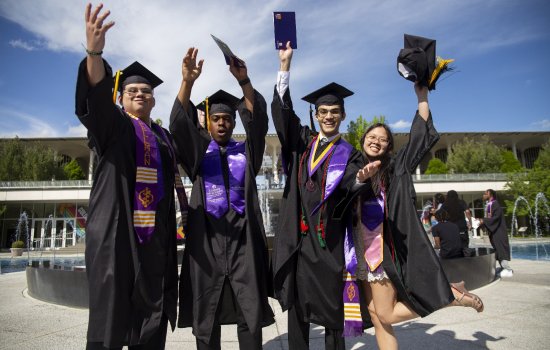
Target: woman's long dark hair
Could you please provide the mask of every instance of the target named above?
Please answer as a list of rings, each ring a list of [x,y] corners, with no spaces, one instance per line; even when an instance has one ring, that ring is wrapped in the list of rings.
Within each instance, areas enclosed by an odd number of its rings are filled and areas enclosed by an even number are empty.
[[[360,139],[361,148],[361,152],[364,158],[365,163],[377,160],[381,160],[381,166],[378,172],[371,179],[372,187],[375,194],[379,195],[383,186],[387,190],[390,184],[389,182],[392,165],[391,162],[393,153],[394,143],[393,135],[389,126],[383,123],[375,123],[368,127],[367,129]],[[374,158],[369,158],[366,153],[364,148],[364,144],[366,136],[370,131],[379,127],[384,128],[387,134],[388,144],[385,152],[382,156]]]
[[[461,204],[458,194],[455,190],[449,190],[447,194],[445,202],[445,207],[448,214],[448,220],[452,222],[460,221],[464,221],[465,217],[464,210]]]

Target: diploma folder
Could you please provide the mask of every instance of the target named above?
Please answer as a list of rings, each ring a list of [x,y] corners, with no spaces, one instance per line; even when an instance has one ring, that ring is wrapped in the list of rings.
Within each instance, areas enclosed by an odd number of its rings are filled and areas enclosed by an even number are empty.
[[[218,38],[211,34],[211,36],[218,46],[222,52],[224,56],[227,65],[230,65],[230,58],[233,58],[235,62],[235,65],[240,68],[244,68],[245,66],[244,62],[235,55],[228,46],[228,45]]]
[[[275,47],[278,50],[286,48],[286,43],[290,41],[292,49],[297,49],[296,25],[295,16],[295,12],[274,12],[273,15],[274,25]]]

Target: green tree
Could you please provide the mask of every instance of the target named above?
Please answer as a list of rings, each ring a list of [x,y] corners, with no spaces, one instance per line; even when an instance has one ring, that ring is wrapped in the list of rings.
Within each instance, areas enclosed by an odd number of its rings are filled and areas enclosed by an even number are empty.
[[[385,123],[385,116],[382,115],[378,116],[374,116],[372,120],[368,121],[360,115],[355,121],[352,121],[348,124],[347,133],[345,137],[346,141],[347,141],[358,150],[361,151],[363,146],[360,143],[361,138],[368,127],[374,124],[379,123]]]
[[[521,164],[518,159],[514,156],[513,152],[508,150],[503,150],[502,153],[503,162],[500,168],[500,172],[505,173],[509,173],[520,172],[525,170],[521,165]]]
[[[525,173],[513,173],[509,174],[506,186],[508,195],[513,199],[505,201],[507,206],[507,213],[510,214],[513,212],[514,201],[520,196],[525,197],[533,209],[534,215],[535,198],[538,193],[543,193],[546,198],[550,200],[550,141],[542,147],[532,169],[528,169]],[[543,214],[550,215],[546,210],[546,207],[543,205],[539,207],[539,219]],[[521,206],[516,215],[527,215],[527,210],[525,206]]]
[[[76,159],[73,159],[73,160],[64,166],[64,172],[67,179],[72,180],[82,180],[86,178],[86,177],[82,169]]]
[[[487,137],[483,137],[477,140],[466,138],[462,141],[456,143],[451,147],[451,151],[447,160],[447,166],[451,173],[499,173],[503,161],[501,149],[493,143]]]
[[[64,178],[63,170],[56,160],[56,152],[49,147],[45,147],[38,143],[32,145],[24,143],[17,138],[8,141],[0,142],[0,181],[27,181],[25,180],[38,181],[49,180],[53,178],[60,179]]]
[[[448,169],[445,163],[438,158],[432,158],[429,162],[425,174],[446,174],[448,173]]]

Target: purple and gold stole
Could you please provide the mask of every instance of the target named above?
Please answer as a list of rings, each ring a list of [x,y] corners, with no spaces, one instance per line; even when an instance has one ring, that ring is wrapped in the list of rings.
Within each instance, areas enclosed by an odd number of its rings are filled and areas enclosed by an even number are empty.
[[[486,217],[491,218],[492,218],[492,205],[494,201],[495,200],[489,200],[486,206]]]
[[[385,192],[382,189],[380,196],[376,196],[369,198],[364,201],[360,201],[361,205],[358,206],[360,222],[359,226],[362,236],[366,238],[365,243],[365,255],[364,257],[369,267],[370,271],[374,272],[379,267],[383,260],[383,231],[384,209]]]
[[[138,118],[126,112],[130,117],[136,133],[136,174],[134,196],[134,208],[133,217],[134,229],[140,244],[148,243],[151,239],[154,233],[155,227],[156,209],[158,204],[164,195],[163,190],[162,164],[159,146],[155,136],[150,127]],[[186,218],[188,207],[186,194],[177,168],[175,154],[168,137],[162,128],[153,122],[151,125],[163,139],[168,146],[172,157],[175,174],[175,186],[179,202],[182,215],[182,219]]]
[[[313,160],[319,139],[318,136],[314,143],[315,147],[310,152],[308,164],[308,175],[311,176],[331,153],[332,149],[334,149],[333,153],[330,158],[326,175],[325,187],[323,190],[323,195],[319,204],[312,210],[311,215],[315,214],[327,200],[337,187],[344,175],[348,160],[354,148],[340,137],[334,139],[317,159]]]
[[[242,215],[245,211],[244,188],[244,184],[246,168],[246,151],[244,142],[237,142],[231,139],[226,147],[226,153],[228,165],[229,184],[229,203],[223,176],[221,159],[219,145],[213,140],[211,140],[201,164],[201,169],[205,192],[205,203],[207,212],[218,219],[229,211],[229,205],[238,213]]]
[[[360,299],[358,286],[356,282],[356,275],[357,259],[353,239],[351,224],[351,221],[347,226],[344,241],[344,246],[345,268],[343,275],[344,285],[343,295],[344,307],[344,326],[343,337],[352,337],[361,336],[363,333],[363,326],[360,305]]]

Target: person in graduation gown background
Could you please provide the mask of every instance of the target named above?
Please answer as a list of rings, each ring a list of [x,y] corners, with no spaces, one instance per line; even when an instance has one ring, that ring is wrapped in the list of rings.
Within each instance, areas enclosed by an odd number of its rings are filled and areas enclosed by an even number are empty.
[[[116,91],[111,67],[101,58],[106,33],[115,23],[106,21],[109,11],[102,11],[102,4],[94,8],[88,3],[85,12],[87,47],[87,56],[79,66],[76,90],[76,114],[88,131],[89,146],[93,151],[97,160],[89,202],[89,211],[87,220],[85,260],[89,286],[89,318],[86,349],[121,349],[123,345],[133,349],[164,349],[168,320],[174,330],[177,314],[177,288],[176,223],[174,187],[179,178],[178,194],[185,196],[177,170],[176,161],[169,133],[151,120],[151,111],[155,105],[154,90],[162,81],[140,64],[136,62],[123,71],[120,77],[120,108],[114,102]],[[182,197],[181,205],[186,206],[186,199]]]
[[[343,249],[346,220],[333,220],[332,213],[337,204],[348,194],[355,181],[355,177],[361,163],[361,155],[339,135],[339,128],[345,117],[344,98],[354,93],[334,82],[305,97],[304,100],[315,104],[315,116],[320,128],[319,135],[308,127],[301,125],[299,117],[294,112],[288,85],[293,50],[288,42],[285,50],[279,50],[280,69],[271,107],[275,127],[282,146],[282,158],[287,179],[282,200],[272,259],[275,295],[284,311],[288,310],[289,349],[309,349],[309,328],[311,322],[325,327],[325,349],[345,349],[343,334],[344,322],[343,283],[344,259]]]
[[[504,216],[504,212],[500,204],[497,199],[497,192],[491,189],[487,189],[483,194],[483,198],[487,203],[485,211],[485,217],[479,221],[488,231],[491,244],[496,252],[496,259],[501,266],[500,277],[513,277],[513,271],[509,263],[511,259],[509,240]]]
[[[366,163],[380,162],[380,165],[367,174],[364,168],[357,173],[357,182],[369,181],[359,190],[353,192],[359,196],[354,209],[355,217],[354,241],[357,260],[356,277],[363,282],[369,314],[374,328],[379,349],[397,349],[398,345],[393,329],[392,324],[427,315],[441,308],[452,305],[472,307],[479,312],[483,311],[483,303],[479,297],[467,291],[462,283],[449,283],[438,258],[424,230],[416,211],[414,185],[411,176],[425,155],[439,139],[439,135],[435,129],[428,103],[428,88],[416,82],[414,87],[418,102],[418,109],[412,123],[408,142],[394,155],[393,150],[393,136],[389,127],[382,123],[372,124],[362,136],[361,142]]]
[[[179,153],[181,164],[193,183],[189,212],[189,221],[180,279],[180,298],[179,327],[193,327],[198,349],[220,349],[220,324],[237,324],[240,349],[262,349],[262,327],[274,323],[274,315],[268,303],[268,296],[271,292],[267,244],[259,203],[255,178],[261,167],[268,124],[265,99],[253,87],[248,75],[246,65],[239,69],[233,59],[230,65],[230,71],[241,86],[244,97],[240,100],[221,89],[200,105],[206,112],[207,130],[198,124],[197,108],[189,101],[193,85],[202,72],[203,60],[197,61],[197,48],[190,48],[184,58],[182,65],[182,83],[171,113],[170,129],[173,134]],[[236,110],[238,110],[247,136],[245,142],[236,142],[231,138],[236,122]]]

